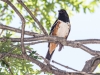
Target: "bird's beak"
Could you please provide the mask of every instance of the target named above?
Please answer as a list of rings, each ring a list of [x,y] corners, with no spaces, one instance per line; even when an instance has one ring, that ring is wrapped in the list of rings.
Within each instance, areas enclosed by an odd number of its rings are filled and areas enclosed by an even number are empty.
[[[59,10],[58,11],[59,13],[63,13]]]
[[[60,10],[57,11],[60,12]]]

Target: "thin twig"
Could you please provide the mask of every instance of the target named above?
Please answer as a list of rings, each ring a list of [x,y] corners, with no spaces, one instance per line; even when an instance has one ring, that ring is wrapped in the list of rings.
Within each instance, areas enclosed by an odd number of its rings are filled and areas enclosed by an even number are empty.
[[[48,35],[46,31],[39,21],[38,20],[27,7],[22,1],[23,0],[17,0],[27,11],[35,21],[39,26],[41,30],[42,30],[45,35]]]
[[[52,62],[64,67],[68,69],[70,69],[74,71],[79,71],[77,70],[72,68],[61,64],[53,60],[52,61]]]
[[[92,75],[85,72],[79,71],[68,66],[63,65],[53,60],[52,61],[52,62],[57,64],[68,69],[70,69],[79,73],[87,75]]]

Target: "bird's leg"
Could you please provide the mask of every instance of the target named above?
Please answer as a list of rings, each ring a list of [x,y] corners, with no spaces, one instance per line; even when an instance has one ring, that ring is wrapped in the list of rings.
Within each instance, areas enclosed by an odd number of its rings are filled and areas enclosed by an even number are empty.
[[[63,47],[63,46],[60,42],[56,41],[56,44],[60,45],[59,46],[58,52],[59,51],[61,51]]]
[[[59,42],[59,47],[58,51],[61,51],[63,47],[64,46],[60,43]]]

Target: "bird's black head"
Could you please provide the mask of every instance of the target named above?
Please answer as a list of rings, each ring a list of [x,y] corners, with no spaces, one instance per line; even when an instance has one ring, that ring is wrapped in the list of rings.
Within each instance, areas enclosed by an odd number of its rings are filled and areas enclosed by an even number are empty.
[[[61,9],[58,11],[59,13],[58,19],[64,21],[65,22],[69,22],[69,17],[66,11],[67,10]]]

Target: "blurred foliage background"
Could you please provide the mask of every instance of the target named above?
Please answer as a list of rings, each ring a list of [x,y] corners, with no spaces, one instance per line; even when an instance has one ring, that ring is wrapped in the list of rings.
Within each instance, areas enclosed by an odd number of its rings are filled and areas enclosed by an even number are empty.
[[[85,13],[88,11],[92,13],[95,11],[95,7],[96,7],[100,4],[100,0],[23,0],[23,1],[32,12],[37,18],[45,28],[48,31],[50,31],[50,28],[51,26],[54,22],[58,15],[57,14],[59,9],[65,9],[68,13],[71,17],[72,16],[74,11],[78,13],[81,11],[83,11]],[[0,2],[0,22],[4,22],[5,21],[8,26],[10,24],[8,23],[12,23],[10,22],[14,19],[15,13],[6,3],[2,2]],[[26,11],[17,1],[18,0],[10,0],[22,14],[26,20],[26,24],[27,23],[26,25],[31,25],[33,26],[33,31],[35,31],[40,32],[40,28],[39,30],[38,26]]]
[[[57,17],[58,11],[60,9],[64,9],[68,12],[69,16],[73,16],[74,15],[73,12],[81,13],[79,12],[82,11],[85,13],[89,12],[91,13],[95,12],[95,7],[98,7],[99,3],[100,5],[100,0],[23,0],[23,1],[25,4],[37,18],[43,26],[47,31],[49,34],[50,30],[50,29]],[[0,75],[28,75],[26,74],[33,75],[33,74],[37,75],[41,73],[39,70],[35,69],[35,70],[33,69],[34,65],[29,61],[17,59],[15,58],[6,57],[1,60],[0,61]],[[14,19],[16,18],[16,14],[12,8],[8,5],[2,1],[0,1],[0,23],[7,24],[5,25],[10,25],[13,20]],[[30,27],[31,25],[31,30],[35,32],[42,33],[39,27],[38,26],[31,17],[26,11],[17,1],[18,0],[10,0],[20,12],[24,17],[26,21],[26,27]],[[21,54],[21,48],[19,47],[14,47],[14,45],[18,45],[18,43],[16,44],[17,43],[12,43],[8,40],[7,42],[0,42],[0,52],[8,52],[10,50],[14,49],[12,53],[17,54]],[[5,31],[2,35],[4,36],[0,36],[1,37],[9,38],[13,35],[15,35],[10,31]],[[33,50],[33,49],[28,46],[27,47],[28,49]],[[31,54],[33,53],[34,55],[34,52],[33,51],[30,55],[34,56]],[[49,75],[52,75],[48,73],[46,73]],[[35,55],[36,60],[37,59]]]

